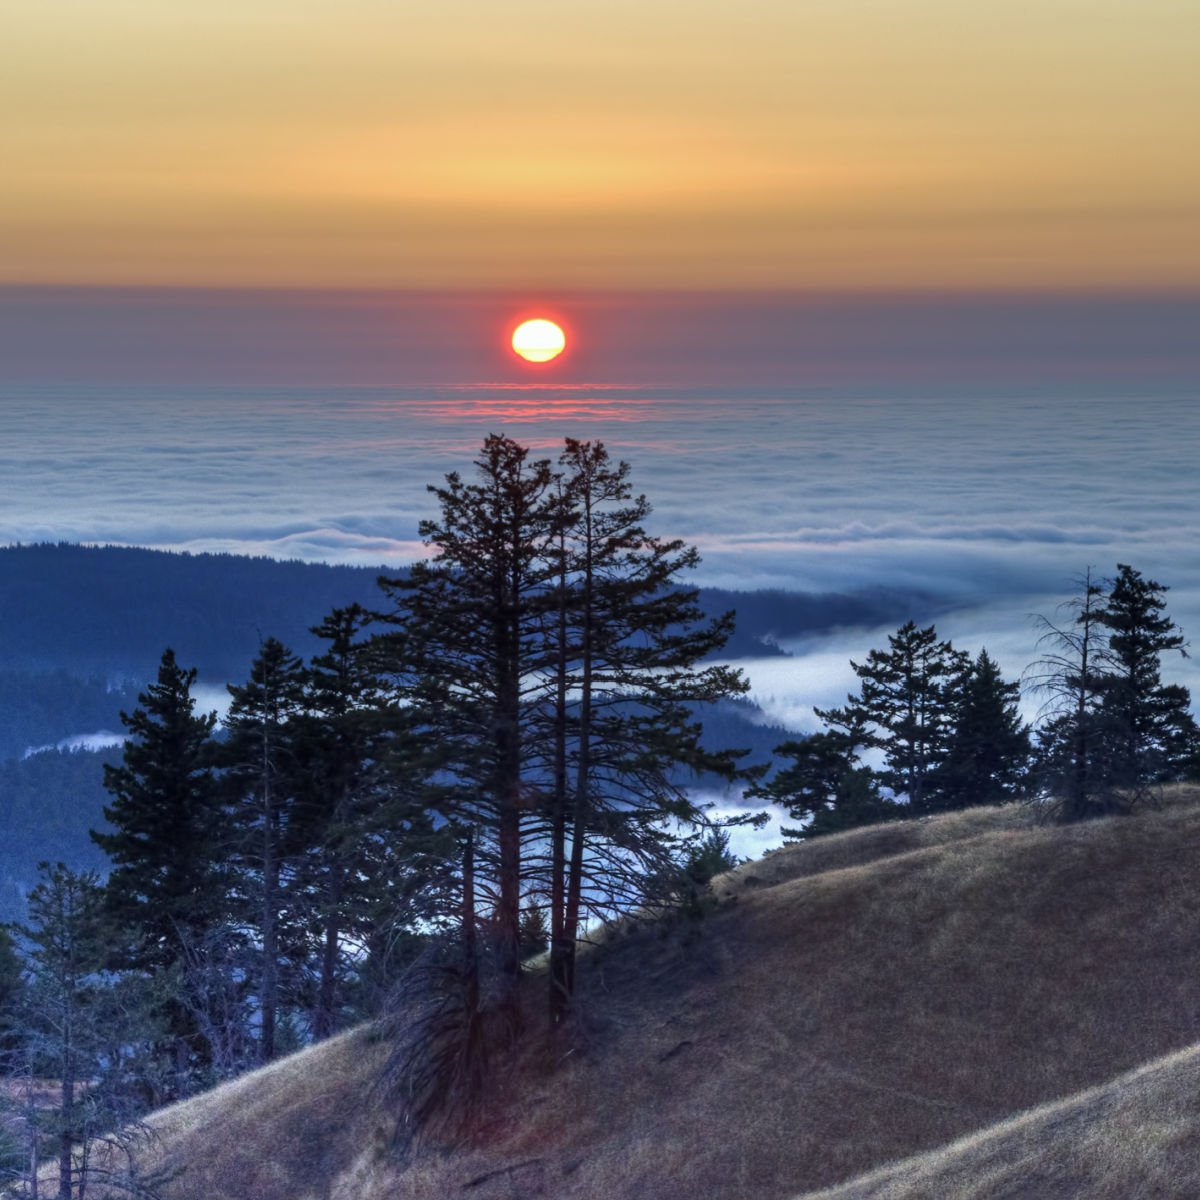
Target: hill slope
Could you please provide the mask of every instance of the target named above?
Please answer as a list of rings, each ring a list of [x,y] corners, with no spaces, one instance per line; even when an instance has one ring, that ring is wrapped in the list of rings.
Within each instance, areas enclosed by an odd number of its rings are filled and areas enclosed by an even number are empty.
[[[1033,1197],[1061,1200],[1131,1200],[1138,1197],[1189,1197],[1200,1193],[1200,1046],[1194,1046],[1066,1100],[1050,1104],[929,1153],[893,1164],[836,1188],[806,1194],[797,1200],[914,1200],[929,1196],[943,1200],[1016,1200]]]
[[[574,1045],[535,1065],[532,1052],[506,1070],[482,1144],[444,1156],[428,1152],[406,1166],[381,1155],[387,1120],[369,1098],[380,1050],[366,1030],[318,1047],[156,1117],[166,1154],[186,1169],[174,1189],[179,1200],[272,1200],[538,1196],[670,1200],[793,1197],[948,1144],[1047,1102],[1082,1092],[1200,1039],[1194,980],[1200,972],[1200,809],[1195,792],[1158,811],[1071,828],[1036,826],[1019,810],[986,810],[849,834],[773,854],[721,881],[719,909],[704,920],[628,929],[589,954],[582,987],[583,1020]],[[935,1189],[835,1193],[850,1196],[1000,1195],[1004,1192],[945,1192]]]

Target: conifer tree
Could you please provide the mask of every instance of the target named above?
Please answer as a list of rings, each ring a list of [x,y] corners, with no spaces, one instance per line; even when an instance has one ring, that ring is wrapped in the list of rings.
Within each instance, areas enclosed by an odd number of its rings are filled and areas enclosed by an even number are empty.
[[[300,659],[275,638],[267,638],[253,662],[247,683],[228,687],[232,702],[225,724],[227,736],[220,753],[233,828],[233,860],[241,868],[241,897],[249,911],[245,914],[258,931],[260,964],[257,983],[260,1018],[259,1053],[263,1063],[275,1057],[275,1036],[279,994],[280,925],[284,915],[285,837],[294,802],[298,764],[295,746],[297,720],[305,701],[306,672]]]
[[[940,808],[941,800],[937,790],[937,773],[948,752],[957,696],[970,660],[947,641],[938,641],[934,625],[920,630],[911,620],[890,636],[888,651],[871,650],[864,664],[850,663],[861,682],[860,695],[848,697],[847,705],[841,710],[816,710],[818,717],[837,727],[866,729],[870,745],[883,750],[886,766],[879,774],[881,782],[895,794],[906,796],[912,815],[925,813]]]
[[[860,752],[870,741],[861,723],[848,728],[832,726],[802,739],[788,741],[775,748],[775,754],[789,760],[767,781],[750,789],[747,795],[784,807],[796,825],[781,830],[786,840],[800,840],[905,816],[905,809],[881,794],[876,773],[859,761]]]
[[[1108,634],[1109,671],[1103,684],[1100,714],[1104,733],[1103,768],[1108,784],[1136,795],[1152,783],[1183,777],[1196,758],[1197,728],[1190,712],[1190,696],[1186,688],[1161,683],[1160,656],[1171,651],[1186,656],[1185,640],[1177,625],[1165,614],[1165,586],[1147,578],[1127,564],[1118,564],[1118,574],[1112,581],[1099,613],[1099,621]]]
[[[26,1030],[37,1066],[57,1082],[59,1095],[53,1114],[53,1136],[58,1148],[58,1197],[68,1200],[74,1195],[75,1150],[87,1137],[87,1124],[82,1115],[83,1088],[95,1072],[98,1041],[92,995],[108,949],[103,938],[102,894],[95,874],[77,875],[61,864],[52,870],[43,863],[44,878],[29,895],[29,927],[24,931],[28,944],[31,982],[26,1004],[27,1018]]]
[[[0,1055],[12,1048],[12,1029],[15,1018],[15,1009],[19,1001],[23,988],[21,961],[8,928],[0,925]]]
[[[132,1086],[128,1067],[158,1031],[148,997],[149,986],[129,977],[120,979],[107,970],[111,937],[104,892],[97,876],[43,863],[40,882],[29,895],[28,925],[22,929],[27,979],[16,1014],[15,1033],[28,1070],[37,1078],[53,1080],[58,1094],[53,1106],[28,1114],[34,1128],[33,1161],[45,1134],[54,1148],[58,1167],[55,1194],[59,1200],[75,1200],[90,1194],[125,1195],[140,1200],[161,1200],[162,1172],[141,1170],[137,1158],[147,1139],[138,1119],[144,1109],[134,1094],[147,1091],[145,1074]],[[37,1195],[37,1166],[34,1160],[22,1195]]]
[[[1041,711],[1044,718],[1037,735],[1036,766],[1043,794],[1057,805],[1059,819],[1068,823],[1123,810],[1127,801],[1112,788],[1102,760],[1107,726],[1100,707],[1111,673],[1112,661],[1102,621],[1104,590],[1089,568],[1078,580],[1077,594],[1059,606],[1064,618],[1054,621],[1041,615],[1036,618],[1045,652],[1025,673],[1030,686],[1047,697]]]
[[[402,705],[422,723],[424,741],[440,748],[438,808],[445,828],[456,830],[462,850],[459,895],[472,898],[460,927],[473,946],[477,921],[487,912],[496,941],[500,1006],[511,1008],[520,966],[520,913],[526,897],[546,904],[551,921],[551,1010],[560,1017],[572,990],[576,939],[589,913],[623,907],[645,897],[650,877],[674,878],[686,841],[676,830],[703,823],[702,814],[679,781],[680,766],[733,774],[733,758],[703,750],[694,706],[744,691],[740,674],[702,660],[725,642],[733,617],[704,621],[694,591],[679,587],[678,576],[697,563],[696,552],[679,542],[654,539],[642,527],[650,506],[631,492],[626,464],[613,464],[602,444],[568,441],[556,476],[547,461],[529,462],[527,449],[496,435],[485,440],[475,484],[452,474],[435,490],[441,514],[421,527],[436,556],[415,565],[407,578],[380,580],[396,609],[382,616],[394,629],[377,643]]]
[[[627,463],[613,463],[603,444],[568,439],[559,462],[563,470],[562,506],[557,512],[559,539],[548,550],[554,577],[555,619],[549,657],[554,664],[554,768],[551,795],[551,1012],[562,1016],[574,987],[575,949],[590,902],[600,908],[630,908],[649,899],[650,881],[669,879],[678,848],[670,829],[703,827],[703,814],[679,780],[679,767],[735,777],[736,755],[703,749],[696,707],[744,693],[748,685],[738,671],[704,661],[724,644],[733,628],[733,613],[708,622],[697,607],[695,590],[682,585],[679,576],[698,565],[698,552],[681,541],[652,538],[643,527],[651,509],[645,496],[633,496]]]
[[[547,614],[548,554],[557,510],[549,461],[529,461],[528,450],[507,437],[490,435],[483,444],[475,482],[465,482],[457,472],[449,474],[443,487],[430,487],[441,509],[437,518],[421,522],[420,534],[436,555],[413,565],[406,577],[380,579],[381,588],[397,607],[382,616],[394,629],[379,645],[380,659],[395,679],[397,697],[423,721],[425,741],[438,749],[445,786],[434,801],[447,828],[456,832],[461,850],[461,930],[473,948],[480,901],[492,908],[501,1008],[515,1015],[515,991],[520,969],[520,932],[522,893],[522,822],[534,804],[525,774],[530,710],[539,700],[547,657],[543,623]]]
[[[358,604],[333,610],[313,631],[327,642],[327,650],[310,662],[303,714],[298,719],[293,748],[297,764],[296,800],[285,846],[297,859],[297,881],[292,893],[298,903],[302,897],[317,950],[316,985],[311,1004],[313,1037],[324,1038],[337,1031],[347,986],[345,952],[348,940],[362,942],[371,932],[381,896],[395,881],[388,877],[389,842],[385,834],[387,822],[398,818],[389,804],[384,764],[390,760],[389,740],[395,731],[397,713],[386,708],[382,686],[361,637],[372,616]]]
[[[106,905],[114,922],[129,934],[124,965],[149,973],[183,973],[189,955],[206,945],[225,905],[224,850],[219,799],[211,768],[214,713],[197,717],[192,691],[197,671],[180,668],[170,648],[162,656],[156,682],[139,696],[140,707],[121,718],[129,732],[121,766],[105,766],[105,786],[114,798],[104,811],[112,832],[92,831],[91,836],[114,863],[105,886]],[[173,1044],[177,1095],[185,1092],[209,1056],[195,1019],[181,999],[170,1002],[168,1021]]]
[[[999,668],[983,648],[963,679],[953,702],[952,725],[945,756],[937,771],[936,788],[942,808],[1005,803],[1024,793],[1032,748],[1028,728],[1022,721],[1018,710],[1019,684],[1003,680]]]

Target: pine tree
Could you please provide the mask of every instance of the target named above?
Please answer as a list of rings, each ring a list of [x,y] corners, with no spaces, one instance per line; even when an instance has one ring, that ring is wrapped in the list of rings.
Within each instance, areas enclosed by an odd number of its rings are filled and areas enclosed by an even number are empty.
[[[967,673],[956,696],[946,754],[938,769],[935,788],[943,808],[1005,803],[1024,794],[1032,749],[1027,725],[1022,722],[1018,710],[1019,684],[1004,681],[997,665],[983,649]]]
[[[1180,777],[1189,769],[1196,756],[1197,727],[1190,713],[1190,695],[1185,687],[1163,685],[1160,674],[1161,655],[1170,651],[1186,655],[1184,635],[1165,613],[1165,586],[1146,578],[1127,564],[1118,564],[1118,575],[1112,580],[1098,617],[1108,633],[1109,672],[1103,686],[1100,713],[1104,731],[1103,767],[1108,784],[1137,796],[1150,784]]]
[[[492,909],[501,1008],[515,1018],[515,992],[520,970],[520,930],[522,894],[522,825],[534,802],[525,775],[530,708],[538,702],[547,661],[544,624],[547,611],[548,556],[557,508],[548,461],[529,462],[528,450],[507,437],[492,435],[485,439],[474,483],[450,473],[443,488],[430,487],[441,508],[438,518],[421,522],[420,535],[436,552],[432,558],[414,564],[408,576],[379,581],[396,610],[380,616],[394,628],[379,644],[379,657],[396,680],[397,696],[421,720],[426,743],[438,748],[445,785],[433,800],[445,828],[455,832],[460,850],[460,899],[446,908],[461,915],[461,934],[473,953],[481,902]]]
[[[195,716],[192,690],[197,671],[180,668],[171,649],[164,651],[156,680],[139,698],[140,707],[121,717],[130,734],[120,766],[105,766],[105,784],[114,801],[103,810],[113,832],[92,831],[92,839],[108,854],[114,865],[105,886],[106,904],[115,923],[130,933],[125,965],[150,973],[183,972],[189,953],[206,944],[210,932],[220,919],[225,895],[219,798],[211,770],[214,714]],[[194,1070],[207,1062],[208,1054],[194,1020],[181,1001],[172,1004],[169,1022],[174,1043],[177,1091],[185,1091]]]
[[[28,1113],[33,1143],[26,1195],[36,1195],[40,1136],[48,1133],[57,1161],[56,1196],[64,1200],[95,1194],[128,1196],[135,1200],[161,1200],[165,1174],[138,1161],[150,1138],[140,1122],[155,1066],[146,1060],[145,1047],[160,1034],[155,1013],[162,1006],[155,982],[115,975],[107,969],[111,936],[105,894],[97,876],[42,863],[41,880],[29,896],[29,925],[22,929],[27,979],[16,1014],[15,1034],[30,1077],[54,1080],[58,1094],[55,1105]]]
[[[462,938],[475,946],[476,926],[486,912],[496,940],[500,1007],[512,1010],[520,963],[520,912],[523,897],[546,904],[551,920],[551,1011],[561,1017],[572,990],[577,936],[591,911],[612,911],[646,898],[650,879],[673,880],[688,840],[676,829],[703,826],[703,815],[679,781],[679,766],[733,774],[733,757],[703,750],[695,706],[744,691],[739,673],[703,660],[725,643],[733,615],[709,623],[698,610],[695,591],[679,587],[678,576],[696,564],[696,553],[680,542],[651,538],[642,527],[650,506],[630,490],[627,464],[612,464],[603,445],[568,441],[556,476],[548,462],[528,462],[528,451],[505,437],[488,437],[478,463],[478,483],[467,484],[455,473],[437,490],[442,515],[421,528],[436,553],[403,578],[380,581],[397,607],[384,617],[394,628],[378,645],[404,707],[422,723],[425,742],[440,748],[438,811],[459,839]]]
[[[1078,580],[1077,594],[1060,606],[1066,617],[1055,622],[1043,616],[1036,617],[1045,654],[1027,669],[1026,678],[1033,690],[1042,692],[1047,698],[1042,708],[1043,724],[1038,728],[1035,771],[1041,780],[1041,792],[1057,806],[1060,820],[1073,822],[1124,810],[1128,802],[1112,788],[1103,761],[1107,723],[1101,710],[1113,663],[1102,621],[1104,591],[1089,569]]]
[[[244,685],[228,687],[232,702],[225,724],[227,736],[220,753],[235,843],[234,856],[242,878],[241,894],[259,938],[258,1003],[260,1018],[259,1054],[264,1063],[275,1057],[276,1016],[279,1004],[280,924],[284,917],[284,842],[295,796],[297,765],[295,744],[297,720],[305,702],[306,673],[301,660],[275,638],[267,638],[251,666],[249,679]]]
[[[775,748],[775,754],[789,760],[766,782],[751,788],[747,795],[784,807],[797,826],[782,828],[784,838],[793,841],[899,818],[905,814],[904,808],[881,794],[876,773],[859,762],[860,751],[870,741],[861,724],[851,728],[830,727],[799,740],[788,741]]]
[[[613,463],[603,444],[568,439],[560,463],[564,471],[556,539],[548,550],[555,619],[547,659],[554,664],[553,720],[554,738],[551,814],[551,1013],[557,1019],[563,1015],[574,987],[576,945],[585,920],[587,897],[598,910],[627,909],[653,900],[651,883],[672,879],[675,855],[689,851],[669,831],[704,828],[703,813],[679,781],[681,767],[735,778],[736,755],[703,749],[697,707],[741,694],[748,686],[738,671],[704,661],[722,647],[734,627],[732,612],[708,622],[697,607],[695,590],[682,586],[679,576],[698,565],[698,552],[681,541],[650,537],[643,526],[652,511],[646,497],[632,494],[627,463]]]
[[[6,927],[0,925],[0,1056],[12,1048],[12,1031],[16,1007],[19,1002],[23,987],[21,962],[11,934]]]
[[[293,899],[304,906],[317,954],[315,993],[311,1003],[313,1037],[324,1038],[337,1031],[348,984],[345,953],[348,940],[361,944],[372,934],[381,900],[395,885],[388,822],[398,835],[401,819],[391,801],[385,766],[396,761],[390,745],[402,714],[387,708],[383,686],[362,637],[373,616],[356,604],[334,610],[312,631],[327,642],[327,650],[310,662],[303,714],[297,720],[292,748],[296,759],[296,799],[286,845],[297,861]],[[391,903],[399,904],[399,894],[392,889]]]
[[[57,1196],[69,1200],[76,1194],[76,1151],[96,1130],[87,1117],[97,1098],[87,1096],[86,1087],[97,1072],[100,1043],[96,995],[108,948],[104,938],[103,897],[97,875],[73,873],[60,863],[54,869],[42,863],[43,878],[29,896],[29,926],[23,932],[27,943],[30,981],[25,1000],[24,1032],[34,1069],[57,1082],[58,1100],[53,1110],[51,1135],[57,1146],[58,1176]]]
[[[920,630],[911,620],[890,636],[888,651],[871,650],[864,664],[850,663],[861,682],[859,696],[851,696],[842,710],[816,710],[818,717],[837,727],[866,729],[870,745],[883,750],[886,766],[879,774],[880,781],[896,795],[906,796],[912,815],[934,811],[943,805],[937,789],[938,772],[948,752],[957,698],[970,660],[947,641],[938,641],[934,625]]]

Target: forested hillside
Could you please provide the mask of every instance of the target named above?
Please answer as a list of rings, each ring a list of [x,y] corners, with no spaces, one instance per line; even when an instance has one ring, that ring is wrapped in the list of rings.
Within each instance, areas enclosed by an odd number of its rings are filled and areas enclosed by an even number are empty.
[[[152,678],[163,649],[172,645],[182,661],[197,666],[202,680],[221,683],[238,678],[266,636],[275,636],[307,657],[320,643],[309,631],[331,608],[359,603],[369,607],[379,604],[378,568],[336,566],[219,554],[187,555],[124,547],[46,545],[0,547],[0,617],[6,635],[0,643],[0,667],[27,671],[66,670],[77,676],[119,676],[143,683]],[[933,596],[874,587],[855,594],[742,593],[703,589],[700,608],[709,616],[735,608],[740,619],[725,652],[732,657],[778,653],[773,639],[798,637],[842,626],[873,625],[936,614],[939,605]]]
[[[103,765],[120,760],[119,747],[105,750],[48,751],[0,763],[0,827],[0,922],[25,919],[25,898],[36,884],[38,862],[60,860],[79,870],[106,870],[106,858],[88,835],[89,829],[103,827],[103,808],[110,798],[103,788]]]

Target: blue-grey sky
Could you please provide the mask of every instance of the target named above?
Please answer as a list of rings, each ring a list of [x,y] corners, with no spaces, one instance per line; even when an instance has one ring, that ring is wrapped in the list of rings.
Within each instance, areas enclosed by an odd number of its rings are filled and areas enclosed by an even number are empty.
[[[515,363],[505,344],[514,316],[531,308],[530,296],[516,293],[255,291],[0,286],[0,382],[289,385],[390,387],[530,380],[636,385],[731,387],[782,385],[795,389],[863,389],[882,396],[934,390],[950,394],[1001,394],[1032,385],[1087,389],[1192,387],[1200,377],[1200,292],[928,293],[546,293],[531,306],[561,316],[570,334],[568,353],[537,376]]]

